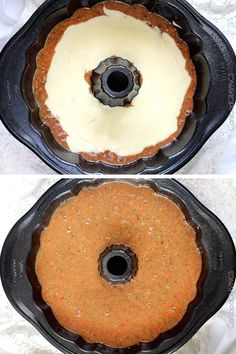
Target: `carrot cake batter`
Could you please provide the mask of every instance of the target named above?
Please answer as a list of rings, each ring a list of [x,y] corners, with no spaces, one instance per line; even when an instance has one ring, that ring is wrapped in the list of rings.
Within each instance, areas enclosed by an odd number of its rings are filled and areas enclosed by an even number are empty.
[[[197,291],[196,285],[200,276],[202,265],[201,255],[196,243],[196,232],[186,221],[183,212],[173,201],[162,195],[156,194],[150,187],[133,185],[125,182],[109,182],[94,188],[90,187],[80,191],[78,195],[63,202],[54,212],[47,227],[43,230],[40,240],[40,246],[36,259],[36,273],[42,288],[42,297],[50,306],[55,317],[64,328],[79,334],[89,342],[97,342],[114,347],[125,347],[154,340],[161,333],[173,328],[183,317],[190,302],[195,298]],[[112,284],[101,276],[99,269],[99,259],[104,250],[114,245],[126,245],[135,253],[138,263],[138,270],[131,280],[123,284]]]
[[[59,23],[50,33],[43,48],[37,56],[37,67],[34,78],[33,87],[34,95],[39,107],[41,120],[49,126],[57,142],[65,148],[75,153],[79,153],[85,159],[91,161],[101,161],[113,164],[128,164],[142,157],[150,157],[155,155],[160,148],[173,141],[181,132],[188,116],[193,108],[193,97],[196,86],[196,74],[194,66],[190,58],[187,44],[181,40],[174,26],[164,18],[148,11],[143,5],[128,5],[120,2],[106,1],[89,8],[83,8],[76,11],[73,16]],[[110,57],[119,57],[127,60],[136,67],[141,76],[141,86],[138,93],[128,106],[116,107],[110,107],[102,103],[92,94],[90,76],[100,63]]]

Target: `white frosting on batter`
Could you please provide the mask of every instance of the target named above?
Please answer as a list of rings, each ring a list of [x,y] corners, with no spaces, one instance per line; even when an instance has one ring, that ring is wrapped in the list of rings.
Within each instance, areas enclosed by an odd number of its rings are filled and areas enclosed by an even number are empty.
[[[185,67],[186,61],[172,37],[166,33],[162,34],[158,28],[152,28],[144,22],[136,19],[121,12],[104,8],[105,15],[96,17],[86,22],[69,26],[58,44],[47,76],[46,89],[48,96],[46,104],[54,116],[58,118],[63,129],[68,134],[67,143],[72,152],[93,152],[97,153],[109,150],[121,156],[127,156],[142,152],[144,148],[154,145],[166,139],[177,130],[177,117],[179,116],[186,92],[191,82],[191,78]],[[101,61],[114,55],[129,60],[142,73],[143,82],[138,94],[133,100],[130,107],[115,107],[111,108],[102,104],[90,91],[89,85],[84,78],[85,72],[94,70]]]

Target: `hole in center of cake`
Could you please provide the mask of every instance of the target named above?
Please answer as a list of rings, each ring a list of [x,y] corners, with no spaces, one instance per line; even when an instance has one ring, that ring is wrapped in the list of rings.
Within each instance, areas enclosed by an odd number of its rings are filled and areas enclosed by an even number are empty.
[[[109,259],[107,263],[107,268],[110,274],[117,276],[125,274],[126,270],[127,272],[128,265],[126,259],[125,259],[121,256],[114,256]]]
[[[107,79],[107,84],[110,90],[116,92],[121,92],[125,90],[126,90],[129,84],[129,80],[126,74],[118,70],[116,71],[111,72]]]

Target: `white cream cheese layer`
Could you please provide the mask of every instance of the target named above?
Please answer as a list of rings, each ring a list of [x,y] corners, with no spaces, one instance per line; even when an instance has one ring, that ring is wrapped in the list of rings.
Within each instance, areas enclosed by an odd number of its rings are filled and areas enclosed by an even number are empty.
[[[152,28],[144,22],[136,19],[121,12],[104,8],[105,15],[97,17],[85,22],[68,27],[56,48],[47,77],[46,88],[48,96],[46,104],[52,114],[58,118],[63,129],[68,134],[67,143],[72,152],[93,152],[97,153],[109,150],[121,156],[127,156],[142,152],[144,148],[154,145],[166,139],[177,130],[177,117],[179,116],[186,92],[191,82],[191,78],[185,67],[186,61],[172,37],[165,33],[161,34],[158,28]],[[89,85],[84,78],[85,72],[94,70],[101,61],[114,55],[129,60],[141,73],[143,80],[139,93],[133,100],[131,106],[111,108],[102,104],[90,91]]]

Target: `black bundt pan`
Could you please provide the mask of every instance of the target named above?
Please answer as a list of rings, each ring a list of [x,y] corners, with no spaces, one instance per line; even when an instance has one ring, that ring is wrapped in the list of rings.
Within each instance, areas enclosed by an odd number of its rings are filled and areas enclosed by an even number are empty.
[[[229,43],[222,33],[198,13],[184,0],[122,0],[129,4],[138,3],[143,4],[151,11],[161,15],[173,23],[181,36],[189,45],[192,59],[196,67],[198,79],[198,85],[194,100],[194,111],[188,119],[181,135],[172,143],[159,151],[156,156],[148,159],[141,159],[129,165],[116,166],[103,163],[91,163],[84,160],[80,155],[72,153],[64,149],[54,140],[48,127],[44,125],[39,118],[38,108],[32,93],[32,80],[36,65],[35,59],[38,52],[43,46],[48,33],[60,21],[72,15],[74,11],[80,7],[89,7],[99,2],[98,0],[47,0],[33,15],[27,23],[10,41],[6,46],[0,56],[0,115],[4,124],[13,135],[33,151],[48,165],[59,173],[68,174],[101,173],[118,173],[140,174],[147,173],[154,174],[173,173],[186,164],[199,150],[207,140],[220,126],[228,116],[234,105],[236,97],[235,83],[236,79],[236,66],[235,55]]]
[[[98,344],[92,344],[85,341],[80,336],[62,328],[56,320],[49,306],[42,300],[41,289],[34,269],[35,259],[39,246],[40,234],[42,230],[48,223],[53,212],[60,202],[74,195],[78,194],[80,190],[89,186],[96,187],[101,184],[115,179],[92,179],[73,180],[69,179],[59,181],[45,193],[27,214],[17,222],[10,232],[4,244],[1,257],[1,276],[4,289],[11,303],[17,311],[35,327],[52,344],[64,353],[70,354],[75,353],[130,354],[153,353],[151,354],[170,353],[176,350],[188,341],[208,319],[218,311],[227,299],[234,284],[236,271],[236,257],[234,244],[227,230],[218,218],[207,209],[184,187],[174,180],[163,179],[137,180],[121,179],[127,182],[138,185],[148,185],[155,191],[170,198],[180,206],[186,217],[187,221],[195,228],[197,235],[197,242],[203,259],[203,269],[197,285],[198,290],[196,298],[189,304],[186,314],[179,324],[171,330],[162,334],[153,342],[143,343],[127,348],[117,349]]]

